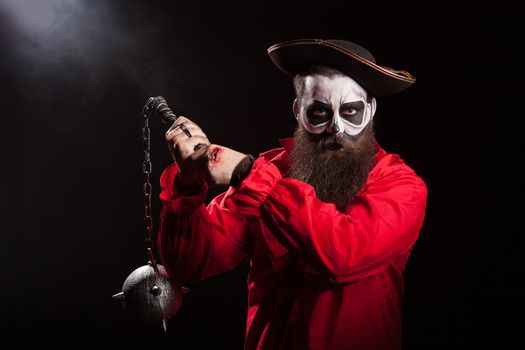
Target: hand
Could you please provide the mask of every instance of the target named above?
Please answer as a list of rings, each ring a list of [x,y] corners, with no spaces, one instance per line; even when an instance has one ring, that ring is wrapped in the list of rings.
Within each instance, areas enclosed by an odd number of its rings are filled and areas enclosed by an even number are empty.
[[[203,176],[209,187],[216,187],[229,186],[232,176],[234,170],[241,161],[247,155],[226,147],[213,144],[207,147],[205,154],[206,164],[204,168]]]
[[[206,152],[206,147],[196,148],[197,145],[201,144],[208,146],[210,143],[206,135],[200,127],[187,118],[180,116],[166,132],[166,140],[173,158],[179,167],[179,172],[177,175],[177,181],[187,187],[197,187],[201,185],[203,180],[202,175],[204,168],[206,158],[201,158]],[[180,128],[182,123],[187,131]]]

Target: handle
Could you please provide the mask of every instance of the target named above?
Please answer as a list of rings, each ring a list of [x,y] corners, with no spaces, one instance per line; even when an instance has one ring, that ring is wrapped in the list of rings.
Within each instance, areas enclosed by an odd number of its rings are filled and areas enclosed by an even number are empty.
[[[145,116],[155,115],[159,116],[164,124],[170,125],[174,123],[178,118],[172,111],[167,104],[166,100],[161,96],[157,96],[155,97],[150,97],[144,107],[143,112]]]

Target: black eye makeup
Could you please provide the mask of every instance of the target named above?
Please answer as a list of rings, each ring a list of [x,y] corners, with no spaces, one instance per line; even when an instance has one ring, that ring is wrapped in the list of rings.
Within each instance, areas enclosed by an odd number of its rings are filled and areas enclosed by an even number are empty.
[[[364,110],[365,106],[363,101],[356,101],[352,102],[345,103],[341,105],[339,110],[339,114],[342,118],[350,123],[355,125],[359,125],[362,123],[363,119]]]
[[[333,113],[331,105],[324,103],[320,101],[314,101],[307,107],[306,114],[309,123],[313,125],[318,125],[327,122],[332,119]]]

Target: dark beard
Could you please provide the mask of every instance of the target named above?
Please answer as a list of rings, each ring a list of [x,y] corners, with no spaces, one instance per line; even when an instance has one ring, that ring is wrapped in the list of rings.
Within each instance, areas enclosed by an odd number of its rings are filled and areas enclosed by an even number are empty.
[[[344,212],[347,205],[350,204],[366,182],[368,175],[374,164],[374,155],[377,150],[373,138],[373,128],[372,121],[362,133],[355,137],[341,136],[337,137],[329,134],[314,135],[307,132],[299,125],[295,132],[295,143],[290,155],[291,164],[288,173],[289,177],[305,182],[314,187],[317,196],[320,201],[334,203],[339,211]]]

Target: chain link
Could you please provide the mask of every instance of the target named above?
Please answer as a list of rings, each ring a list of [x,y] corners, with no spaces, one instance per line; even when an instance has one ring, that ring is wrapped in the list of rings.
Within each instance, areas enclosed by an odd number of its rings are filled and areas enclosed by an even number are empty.
[[[145,245],[148,253],[149,264],[153,266],[156,270],[157,267],[153,252],[154,243],[152,237],[153,228],[152,209],[151,201],[152,187],[150,181],[150,175],[152,171],[152,165],[150,155],[150,148],[151,144],[150,139],[149,116],[152,115],[157,115],[163,123],[171,125],[177,118],[168,106],[165,100],[161,95],[156,97],[150,97],[143,109],[144,121],[144,126],[142,131],[144,152],[144,159],[142,167],[145,180],[143,187],[144,201],[144,221],[147,237],[145,241]]]
[[[147,237],[145,241],[145,245],[148,254],[149,264],[156,268],[156,261],[153,252],[153,245],[152,234],[153,230],[152,207],[151,201],[152,187],[150,181],[150,175],[152,171],[152,165],[150,157],[150,136],[149,119],[150,111],[145,107],[144,114],[144,126],[142,132],[144,148],[144,159],[142,168],[144,176],[143,194],[144,196],[144,221]]]

